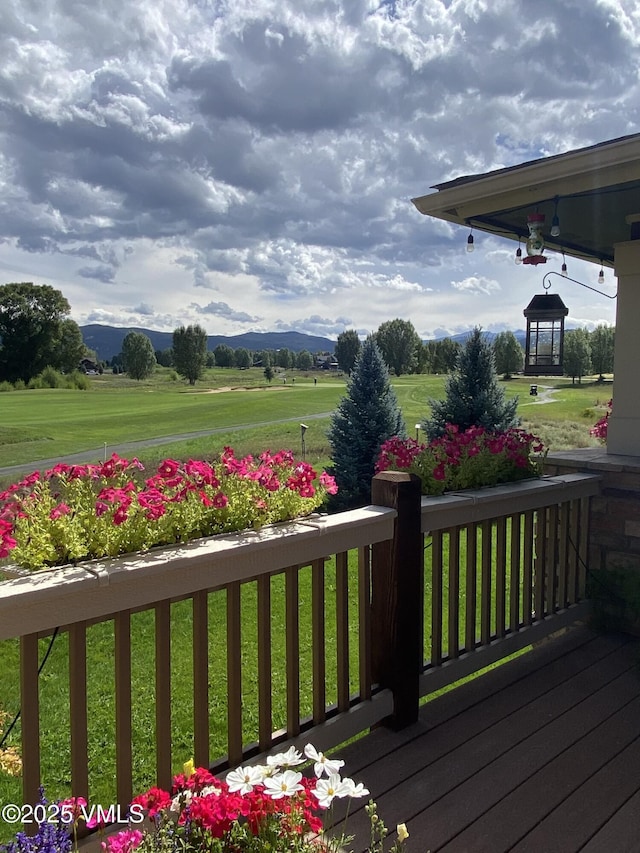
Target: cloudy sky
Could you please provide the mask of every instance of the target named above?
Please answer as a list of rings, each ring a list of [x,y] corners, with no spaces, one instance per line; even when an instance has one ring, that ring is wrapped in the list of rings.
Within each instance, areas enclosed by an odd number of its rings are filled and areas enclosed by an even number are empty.
[[[0,281],[48,283],[64,292],[75,320],[171,331],[179,324],[200,323],[211,334],[295,330],[332,337],[353,327],[363,334],[396,317],[410,320],[424,339],[480,325],[487,330],[523,327],[522,310],[541,286],[541,270],[514,266],[514,244],[478,234],[474,254],[465,253],[467,231],[421,216],[409,201],[445,179],[515,164],[638,131],[640,106],[640,5],[632,0],[263,0],[3,0],[0,36]],[[569,283],[560,291],[575,324],[613,323],[615,303]],[[595,285],[598,268],[571,260],[569,274]],[[561,266],[555,255],[547,269]]]

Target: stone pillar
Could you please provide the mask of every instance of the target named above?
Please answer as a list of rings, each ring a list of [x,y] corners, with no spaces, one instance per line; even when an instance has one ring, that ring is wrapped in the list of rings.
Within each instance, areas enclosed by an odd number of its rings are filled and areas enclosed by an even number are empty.
[[[614,372],[614,406],[608,427],[607,450],[608,454],[640,457],[640,414],[639,349],[638,342],[640,334],[640,238],[615,245],[615,272],[618,279],[618,293],[616,319]]]

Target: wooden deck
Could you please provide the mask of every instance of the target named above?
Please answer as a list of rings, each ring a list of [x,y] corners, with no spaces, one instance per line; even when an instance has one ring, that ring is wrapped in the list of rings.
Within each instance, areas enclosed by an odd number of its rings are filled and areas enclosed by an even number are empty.
[[[418,723],[398,733],[381,728],[340,752],[346,760],[345,772],[368,787],[381,815],[393,832],[397,823],[405,822],[410,832],[409,853],[481,851],[485,853],[526,853],[619,853],[640,851],[640,640],[623,636],[598,635],[584,627],[575,627],[517,659],[424,705]],[[356,834],[361,852],[368,837],[368,819],[361,807],[349,817],[348,831]]]

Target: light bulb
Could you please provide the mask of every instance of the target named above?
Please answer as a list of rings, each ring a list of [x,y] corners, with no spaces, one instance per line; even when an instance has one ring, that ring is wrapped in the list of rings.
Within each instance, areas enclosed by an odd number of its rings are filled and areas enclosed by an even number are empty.
[[[520,246],[519,246],[515,254],[515,264],[518,265],[522,264],[522,250]]]
[[[561,274],[566,277],[567,275],[567,266],[566,262],[563,261],[563,263],[561,269]]]
[[[604,278],[604,271],[603,267],[601,267],[598,278],[598,284],[604,284],[605,279]]]
[[[550,235],[557,238],[560,234],[560,229],[559,218],[556,212],[552,219],[552,224],[550,232]]]
[[[473,234],[470,233],[467,239],[467,247],[466,249],[469,253],[474,251],[474,239]]]

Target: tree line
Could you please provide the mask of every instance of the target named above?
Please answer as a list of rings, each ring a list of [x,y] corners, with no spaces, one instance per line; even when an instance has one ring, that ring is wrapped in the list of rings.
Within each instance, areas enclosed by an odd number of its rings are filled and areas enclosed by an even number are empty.
[[[83,358],[96,358],[95,354],[85,346],[79,326],[69,317],[70,305],[61,292],[49,286],[23,282],[0,285],[0,381],[27,383],[48,367],[66,373],[77,370]],[[200,325],[188,325],[174,329],[171,348],[156,352],[149,338],[141,332],[129,332],[124,339],[121,353],[110,360],[113,371],[125,370],[133,379],[143,379],[151,375],[158,364],[172,368],[192,385],[201,378],[206,367],[232,367],[243,369],[260,365],[268,381],[273,378],[274,368],[308,370],[320,366],[318,359],[307,350],[295,352],[286,348],[253,352],[243,347],[235,348],[221,343],[212,351],[207,350],[207,333]],[[463,346],[450,338],[423,342],[410,321],[397,318],[381,324],[372,336],[389,371],[397,375],[416,373],[448,374],[455,370]],[[602,325],[591,331],[577,329],[566,332],[564,343],[564,372],[575,381],[595,371],[601,378],[613,370],[614,328]],[[492,346],[496,372],[507,378],[523,370],[524,352],[513,332],[502,332],[495,337]],[[363,345],[356,330],[346,330],[337,337],[333,358],[341,370],[350,376]],[[331,354],[325,354],[322,364],[327,365],[332,359]]]

